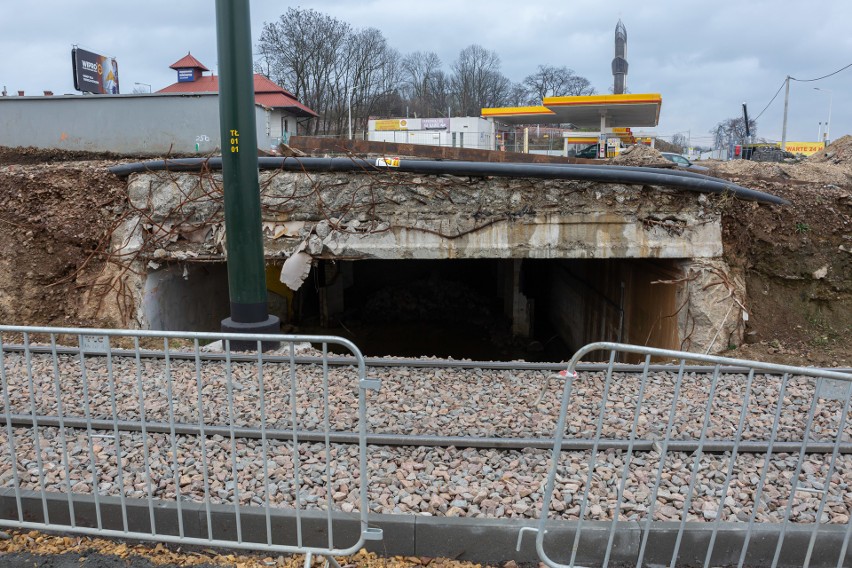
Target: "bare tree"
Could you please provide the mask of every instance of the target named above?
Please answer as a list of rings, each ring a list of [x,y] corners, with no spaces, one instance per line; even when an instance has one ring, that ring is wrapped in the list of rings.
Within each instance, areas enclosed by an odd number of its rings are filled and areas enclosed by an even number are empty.
[[[523,81],[528,93],[527,104],[540,104],[542,99],[549,96],[577,96],[594,94],[595,90],[591,85],[590,81],[584,77],[575,74],[573,70],[563,66],[539,65],[536,72],[526,77]]]
[[[319,114],[320,118],[310,122],[308,132],[340,134],[346,131],[350,107],[356,128],[363,127],[370,115],[400,116],[410,111],[421,116],[442,116],[447,114],[479,116],[483,107],[528,105],[533,94],[537,104],[543,96],[589,94],[595,92],[588,80],[567,68],[540,65],[537,72],[527,77],[523,83],[514,83],[502,73],[498,54],[479,45],[471,45],[463,49],[449,71],[442,69],[442,62],[435,53],[416,51],[403,57],[389,45],[380,31],[374,28],[354,29],[347,23],[312,9],[290,8],[276,21],[265,23],[258,44],[259,57],[255,65],[257,71],[293,92],[296,97]]]
[[[445,114],[449,117],[452,98],[451,83],[451,79],[448,74],[441,70],[439,70],[432,75],[429,80],[428,103],[428,109],[433,114],[440,116]]]
[[[745,142],[746,138],[745,120],[741,117],[736,118],[729,118],[718,123],[714,128],[710,130],[710,134],[714,136],[714,146],[717,148],[724,148],[728,147],[732,144],[740,144]],[[749,131],[752,136],[756,136],[757,130],[756,120],[749,119]]]
[[[521,83],[513,83],[510,88],[506,101],[506,105],[516,107],[528,105],[529,103],[529,94],[527,88]],[[540,102],[534,104],[540,104]]]
[[[401,69],[403,81],[402,90],[413,112],[422,116],[428,116],[436,113],[435,104],[437,99],[441,99],[441,93],[436,92],[437,89],[445,89],[446,86],[443,81],[436,81],[439,75],[443,75],[441,59],[433,52],[426,52],[416,51],[405,56],[401,63]]]
[[[689,141],[687,137],[682,133],[676,133],[672,138],[672,144],[678,148],[678,152],[683,153],[687,149],[689,145]]]
[[[452,66],[451,83],[455,109],[463,115],[474,116],[480,116],[482,106],[500,106],[508,98],[512,85],[510,80],[500,72],[500,59],[496,52],[488,50],[479,45],[474,44],[463,49]]]
[[[353,30],[349,24],[311,9],[289,8],[278,21],[264,24],[258,46],[260,57],[256,65],[257,69],[279,84],[291,90],[296,97],[319,114],[320,118],[313,122],[312,133],[341,133],[346,131],[350,102],[355,123],[363,122],[379,100],[398,90],[400,80],[398,68],[399,54],[388,46],[385,38],[377,28]]]

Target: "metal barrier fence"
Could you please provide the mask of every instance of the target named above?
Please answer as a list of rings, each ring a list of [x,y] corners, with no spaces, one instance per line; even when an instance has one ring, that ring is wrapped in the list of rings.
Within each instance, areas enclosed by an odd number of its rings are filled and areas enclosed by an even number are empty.
[[[353,343],[333,336],[288,336],[0,326],[0,374],[4,426],[0,435],[0,462],[17,465],[0,469],[0,526],[283,553],[305,553],[308,566],[313,555],[342,556],[357,552],[367,540],[381,540],[381,531],[368,527],[366,390],[378,388],[378,382],[366,379],[364,358]],[[358,408],[342,420],[334,417],[329,398],[329,385],[351,385],[351,405]],[[348,349],[355,358],[350,366],[329,368],[329,344]],[[319,363],[297,364],[297,351],[304,343],[322,344],[315,350]],[[260,348],[277,342],[283,363],[268,363]],[[351,431],[358,445],[332,443],[330,432]],[[230,349],[230,341],[257,342],[256,350],[237,354]],[[219,352],[201,345],[221,340]],[[260,429],[260,438],[243,434]],[[299,439],[307,431],[310,443]]]
[[[551,567],[576,566],[587,561],[607,567],[616,541],[635,558],[635,565],[728,565],[733,551],[736,565],[766,565],[768,559],[749,555],[750,547],[772,550],[771,566],[785,565],[808,566],[815,555],[837,559],[837,568],[843,567],[852,537],[852,457],[848,453],[852,375],[842,373],[611,343],[594,343],[580,349],[569,363],[560,397],[558,423],[537,527],[520,529],[518,547],[526,531],[536,532],[536,549],[541,560]],[[609,352],[609,363],[603,372],[575,374],[576,366],[588,353],[600,350]],[[674,382],[649,372],[651,357],[677,361],[679,371]],[[623,374],[616,371],[616,353],[638,354],[645,358],[639,373]],[[577,519],[572,535],[558,530],[551,518],[570,508]],[[711,376],[685,373],[687,360],[716,366]],[[722,457],[709,454],[709,447],[722,438],[734,443]],[[786,534],[795,532],[799,538],[804,527],[807,547],[784,546]],[[595,440],[590,450],[573,451],[569,442],[576,437]],[[746,368],[747,374],[721,375],[723,364]],[[706,529],[700,540],[685,536],[687,526]],[[698,441],[694,452],[684,452],[677,447],[684,440]],[[768,433],[768,444],[756,454],[749,441],[765,439]],[[811,451],[818,442],[831,448],[815,458]],[[627,440],[627,447],[611,447],[612,439]],[[652,560],[648,537],[653,531],[656,536]],[[654,450],[641,453],[635,450],[651,441]],[[724,555],[716,544],[725,535]],[[593,412],[583,402],[584,397],[592,399]],[[798,449],[791,452],[789,442],[796,442]]]

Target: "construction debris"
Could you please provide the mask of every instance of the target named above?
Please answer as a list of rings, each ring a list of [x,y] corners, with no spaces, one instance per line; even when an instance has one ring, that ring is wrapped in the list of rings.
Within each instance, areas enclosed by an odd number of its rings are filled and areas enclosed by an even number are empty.
[[[675,166],[673,162],[666,160],[658,150],[641,144],[638,144],[627,148],[608,162],[618,165],[645,166],[651,167],[670,168]]]
[[[826,162],[834,164],[847,165],[852,165],[852,136],[846,135],[836,140],[828,146],[821,152],[816,153],[809,157],[807,161],[821,163]]]

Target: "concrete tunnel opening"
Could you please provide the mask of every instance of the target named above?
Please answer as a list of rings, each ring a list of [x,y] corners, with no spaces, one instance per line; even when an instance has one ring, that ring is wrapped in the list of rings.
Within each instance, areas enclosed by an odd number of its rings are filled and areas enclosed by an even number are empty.
[[[281,264],[267,265],[270,313],[281,317],[283,333],[316,333],[338,335],[351,339],[368,356],[428,356],[491,360],[564,361],[580,347],[593,341],[617,341],[666,348],[679,348],[682,338],[679,310],[682,306],[684,259],[475,259],[419,260],[316,260],[305,283],[294,293],[278,281]],[[227,270],[225,263],[185,263],[150,272],[145,284],[143,307],[148,328],[162,330],[216,331],[228,305]]]

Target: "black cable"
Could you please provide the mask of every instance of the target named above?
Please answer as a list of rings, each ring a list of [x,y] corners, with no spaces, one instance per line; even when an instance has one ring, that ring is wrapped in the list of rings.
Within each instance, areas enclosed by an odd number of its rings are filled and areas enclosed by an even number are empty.
[[[819,77],[811,79],[799,79],[792,77],[788,77],[792,80],[799,82],[811,82],[821,80],[829,77],[841,72],[847,68],[852,67],[852,63],[851,63],[829,74]],[[785,79],[772,98],[769,102],[764,108],[753,120],[757,121],[768,108],[777,97],[781,90],[784,86],[786,79]]]
[[[657,185],[706,193],[731,193],[738,198],[768,203],[787,205],[789,201],[776,196],[749,189],[721,179],[683,172],[671,173],[661,169],[640,167],[622,168],[611,165],[588,165],[565,164],[558,166],[524,163],[504,163],[422,160],[401,160],[392,168],[378,165],[376,161],[357,158],[304,158],[258,157],[258,164],[260,168],[302,172],[351,172],[355,173],[395,171],[428,175],[446,174],[469,177],[525,177],[545,179],[557,179],[645,185]],[[121,177],[140,172],[157,171],[197,171],[203,169],[221,169],[223,160],[219,157],[206,158],[184,158],[117,165],[109,168],[110,172]]]
[[[839,73],[847,68],[852,67],[852,63],[851,63],[831,73],[818,78],[810,79],[799,79],[792,77],[789,79],[800,82],[811,82],[816,81],[827,78],[834,75]]]
[[[772,98],[767,104],[764,108],[753,120],[756,122],[769,107],[774,101],[777,97],[781,90],[784,86],[787,80],[785,79]]]

